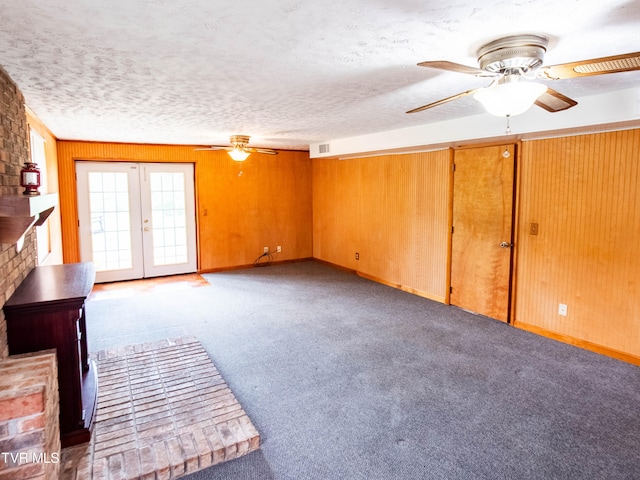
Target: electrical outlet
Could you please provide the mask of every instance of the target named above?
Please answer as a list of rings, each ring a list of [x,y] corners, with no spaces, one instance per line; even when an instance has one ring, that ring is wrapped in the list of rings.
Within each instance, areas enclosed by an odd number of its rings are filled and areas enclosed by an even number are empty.
[[[270,247],[267,246],[263,247],[263,253],[269,253],[269,248]]]
[[[355,254],[355,260],[359,260],[359,254],[357,251]]]
[[[276,248],[276,252],[279,253],[283,250],[282,249],[281,246],[277,246]]]
[[[567,316],[568,310],[568,308],[566,304],[559,304],[558,310],[558,314],[562,316]]]

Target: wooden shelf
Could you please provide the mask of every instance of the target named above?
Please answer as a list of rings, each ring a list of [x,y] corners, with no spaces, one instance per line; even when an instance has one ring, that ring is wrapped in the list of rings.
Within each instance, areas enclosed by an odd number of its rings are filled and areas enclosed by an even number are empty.
[[[34,196],[18,195],[4,195],[0,196],[0,243],[5,244],[13,244],[23,237],[30,227],[35,225],[38,226],[43,224],[56,206],[58,202],[58,193],[47,194]]]

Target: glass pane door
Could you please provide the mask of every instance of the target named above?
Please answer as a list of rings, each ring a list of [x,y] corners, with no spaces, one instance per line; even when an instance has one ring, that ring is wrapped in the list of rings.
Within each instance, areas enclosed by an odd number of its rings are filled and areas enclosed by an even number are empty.
[[[81,260],[94,262],[98,282],[106,282],[193,272],[197,271],[195,229],[195,210],[193,164],[142,164],[118,162],[76,162],[79,207]]]
[[[195,209],[193,171],[193,164],[141,164],[142,173],[141,177],[143,218],[143,231],[145,259],[145,273],[147,277],[196,271]]]
[[[143,278],[142,244],[142,236],[140,231],[139,172],[138,165],[130,163],[116,163],[78,162],[76,166],[78,193],[78,209],[80,224],[81,261],[91,261],[95,264],[97,281],[103,282]]]

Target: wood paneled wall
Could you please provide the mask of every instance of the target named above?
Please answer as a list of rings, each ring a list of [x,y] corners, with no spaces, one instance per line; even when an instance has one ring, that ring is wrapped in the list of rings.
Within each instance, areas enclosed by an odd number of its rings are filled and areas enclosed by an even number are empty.
[[[344,160],[310,159],[306,152],[282,152],[276,157],[253,155],[243,164],[231,161],[224,152],[194,152],[192,147],[130,145],[58,141],[59,175],[65,261],[78,261],[74,159],[105,160],[195,162],[201,272],[251,264],[265,246],[283,245],[283,252],[276,260],[315,258],[356,271],[365,276],[443,302],[448,302],[451,206],[451,150]],[[634,361],[640,358],[640,129],[523,142],[518,159],[515,265],[512,317],[516,326]],[[568,316],[558,316],[558,303],[568,304]],[[530,223],[538,223],[538,235],[529,235]]]
[[[640,364],[640,129],[522,142],[518,160],[517,197],[512,318],[515,326]],[[313,159],[313,223],[314,257],[358,272],[362,275],[447,303],[449,282],[450,180],[450,151],[384,156],[346,160]],[[560,302],[568,306],[567,317],[557,314]],[[530,223],[538,223],[538,235],[530,235]],[[354,260],[357,251],[361,260]]]
[[[524,142],[520,162],[519,195],[519,230],[517,234],[517,259],[515,313],[515,325],[532,330],[555,334],[567,342],[599,347],[640,357],[640,129]],[[560,303],[568,305],[568,316],[560,316],[557,309]],[[529,235],[530,223],[539,223],[539,235]]]
[[[282,246],[282,253],[274,255],[274,262],[312,257],[311,192],[311,161],[307,152],[282,151],[276,156],[253,154],[243,163],[235,162],[223,151],[196,151],[190,146],[145,145],[66,141],[58,141],[58,150],[61,212],[65,263],[79,261],[78,220],[74,161],[79,160],[195,163],[198,241],[199,247],[199,271],[203,272],[249,265],[262,253],[264,245],[274,250],[277,245]]]
[[[450,213],[449,202],[450,194],[451,150],[442,150],[433,152],[380,156],[347,160],[313,159],[313,253],[315,258],[356,271],[360,274],[438,301],[446,301],[448,288],[448,264]],[[360,260],[354,259],[357,251]]]

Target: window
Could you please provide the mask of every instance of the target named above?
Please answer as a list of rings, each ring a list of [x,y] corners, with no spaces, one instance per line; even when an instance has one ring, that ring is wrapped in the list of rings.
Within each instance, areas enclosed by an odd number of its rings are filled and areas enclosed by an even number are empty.
[[[30,137],[31,162],[36,163],[40,171],[40,181],[41,185],[40,190],[41,193],[48,193],[47,184],[45,141],[37,132],[30,130]],[[50,229],[49,220],[46,220],[43,225],[36,227],[37,249],[37,254],[38,264],[43,264],[48,256],[51,252],[50,235]]]

